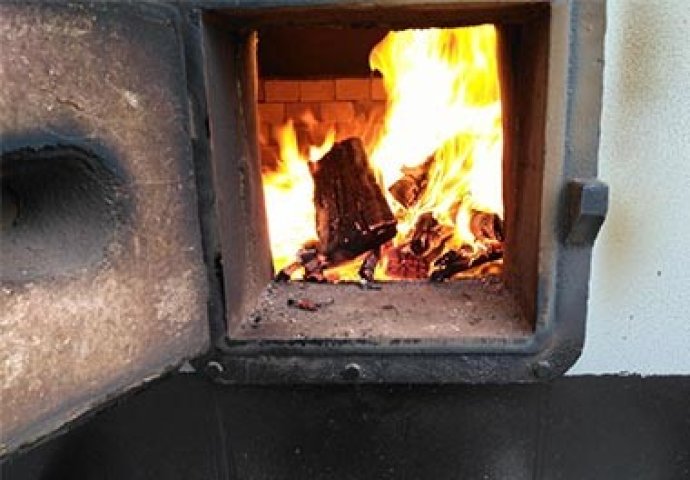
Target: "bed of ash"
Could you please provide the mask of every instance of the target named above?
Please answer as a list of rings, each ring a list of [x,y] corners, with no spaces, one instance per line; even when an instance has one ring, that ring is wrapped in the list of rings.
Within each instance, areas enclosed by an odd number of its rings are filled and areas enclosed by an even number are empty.
[[[464,279],[443,283],[414,281],[379,283],[372,289],[364,289],[356,283],[327,284],[302,282],[270,283],[263,292],[256,307],[248,317],[230,332],[232,339],[319,339],[324,338],[385,339],[516,338],[526,337],[532,333],[532,327],[522,316],[518,305],[512,294],[506,289],[499,277],[490,276],[482,278]]]

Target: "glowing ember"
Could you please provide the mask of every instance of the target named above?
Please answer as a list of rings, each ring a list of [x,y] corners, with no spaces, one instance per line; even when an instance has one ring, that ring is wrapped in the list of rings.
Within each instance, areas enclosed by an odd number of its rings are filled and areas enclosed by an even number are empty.
[[[276,134],[281,149],[278,165],[264,172],[263,177],[274,266],[277,272],[294,263],[296,254],[308,245],[319,245],[315,224],[314,186],[308,163],[319,161],[336,142],[354,135],[363,140],[370,165],[397,221],[397,236],[382,247],[374,275],[375,280],[434,278],[433,270],[443,269],[449,262],[453,265],[446,278],[455,276],[459,263],[468,268],[478,259],[495,260],[502,253],[500,220],[503,215],[502,184],[502,121],[496,50],[496,29],[491,25],[450,29],[431,29],[390,32],[370,53],[370,67],[382,74],[387,97],[384,118],[374,115],[360,117],[338,132],[308,116],[299,120],[308,128],[298,133],[290,120]],[[323,274],[330,281],[358,280],[364,254],[328,269]],[[300,278],[299,272],[290,278]]]

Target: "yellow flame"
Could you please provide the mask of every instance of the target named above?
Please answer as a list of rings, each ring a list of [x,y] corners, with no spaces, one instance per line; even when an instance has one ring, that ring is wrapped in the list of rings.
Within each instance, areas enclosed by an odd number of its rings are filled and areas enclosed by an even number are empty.
[[[475,242],[468,225],[472,209],[503,214],[502,187],[502,124],[495,27],[491,25],[482,26],[448,29],[409,30],[389,33],[370,53],[370,67],[382,73],[388,101],[384,130],[371,153],[371,161],[382,177],[383,186],[387,189],[400,178],[402,168],[418,166],[433,157],[428,176],[428,184],[421,198],[409,209],[399,209],[399,233],[394,243],[402,243],[422,212],[431,212],[439,223],[455,227],[455,235],[449,247]],[[458,212],[453,219],[454,206]]]
[[[262,178],[273,263],[277,272],[293,262],[298,251],[306,242],[317,238],[315,226],[315,210],[313,202],[313,183],[307,162],[319,160],[332,146],[335,138],[335,131],[329,130],[322,145],[310,145],[308,155],[301,154],[298,146],[297,135],[291,119],[286,124],[278,128],[274,135],[279,139],[280,155],[279,163],[275,169],[264,172]]]
[[[336,138],[355,135],[363,139],[371,163],[398,221],[398,233],[392,245],[401,245],[407,241],[420,215],[430,212],[441,225],[451,228],[454,233],[445,249],[469,245],[474,247],[475,239],[470,229],[471,211],[476,210],[503,215],[502,183],[502,121],[497,56],[497,34],[493,24],[462,28],[410,30],[390,32],[370,53],[370,67],[382,74],[387,100],[384,119],[372,115],[368,118],[357,117],[354,122],[336,133],[332,126],[322,125],[311,116],[300,120],[308,126],[307,145],[302,154],[293,122],[289,121],[277,133],[281,160],[275,170],[265,172],[263,177],[274,266],[278,270],[294,261],[295,254],[306,242],[316,239],[312,181],[307,162],[319,160],[331,147]],[[422,165],[430,160],[426,188],[414,205],[406,208],[395,200],[387,189],[403,176],[403,169]],[[337,267],[329,279],[357,280],[357,263]],[[386,266],[389,259],[384,257],[376,268],[375,279],[387,279]]]

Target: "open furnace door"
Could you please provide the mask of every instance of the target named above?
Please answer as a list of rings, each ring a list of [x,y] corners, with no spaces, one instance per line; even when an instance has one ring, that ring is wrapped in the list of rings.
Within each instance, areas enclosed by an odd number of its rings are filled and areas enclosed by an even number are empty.
[[[2,229],[0,233],[0,457],[43,436],[120,393],[153,378],[208,348],[206,277],[202,254],[191,146],[183,52],[175,10],[169,7],[148,5],[13,5],[0,5],[0,136],[2,140]]]

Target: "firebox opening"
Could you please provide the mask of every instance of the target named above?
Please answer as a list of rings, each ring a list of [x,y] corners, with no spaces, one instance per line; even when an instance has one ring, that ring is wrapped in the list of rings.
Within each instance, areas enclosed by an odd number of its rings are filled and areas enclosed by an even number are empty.
[[[343,29],[275,29],[259,36],[259,115],[262,177],[274,271],[278,281],[300,280],[322,283],[423,280],[436,282],[500,275],[503,244],[502,154],[503,136],[497,30],[492,24],[465,27],[393,30]],[[301,36],[314,47],[301,51],[302,60],[286,65],[279,54],[290,39]],[[323,70],[319,71],[319,61],[328,59]],[[346,41],[343,47],[327,47]],[[339,66],[339,57],[348,63]]]
[[[548,8],[530,6],[518,9],[479,9],[456,23],[442,12],[426,12],[421,24],[410,23],[410,13],[351,21],[325,11],[311,22],[283,21],[277,16],[238,12],[224,19],[231,25],[226,36],[220,29],[206,40],[212,45],[231,41],[228,51],[218,49],[218,65],[212,62],[209,75],[227,79],[229,90],[212,92],[211,105],[232,105],[228,113],[210,107],[212,135],[227,123],[239,135],[235,144],[212,138],[216,157],[232,156],[243,174],[235,176],[239,202],[247,199],[245,212],[228,200],[228,230],[233,237],[241,233],[231,225],[252,225],[239,244],[225,252],[226,292],[229,296],[228,337],[235,340],[291,340],[348,339],[521,342],[530,337],[535,327],[546,70],[548,47]],[[217,169],[232,168],[232,164],[217,163]]]

